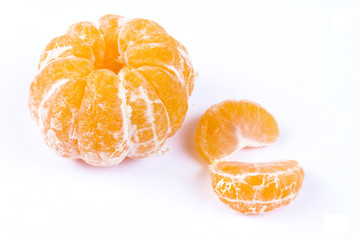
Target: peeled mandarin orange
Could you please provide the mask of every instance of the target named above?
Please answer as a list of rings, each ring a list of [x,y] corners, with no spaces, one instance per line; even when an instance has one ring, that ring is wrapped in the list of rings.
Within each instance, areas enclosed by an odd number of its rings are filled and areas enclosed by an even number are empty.
[[[304,180],[304,172],[301,166],[296,161],[289,160],[285,161],[281,161],[262,163],[248,163],[232,161],[217,161],[210,165],[212,187],[222,202],[228,205],[232,208],[244,214],[259,214],[270,211],[288,204],[296,198]]]
[[[126,157],[142,158],[158,152],[167,138],[175,134],[182,124],[187,111],[188,101],[194,82],[194,72],[188,52],[180,43],[167,34],[163,28],[153,21],[142,19],[127,20],[117,15],[106,15],[100,19],[100,30],[89,22],[82,22],[72,25],[65,34],[52,40],[45,49],[40,59],[39,72],[31,84],[28,104],[32,116],[39,125],[47,145],[59,155],[69,158],[79,158],[92,165],[101,166],[117,165]]]
[[[201,156],[210,163],[214,161],[226,159],[238,151],[246,147],[259,147],[268,145],[276,141],[279,135],[279,131],[277,123],[273,116],[257,103],[244,100],[227,100],[214,105],[207,110],[200,120],[195,135],[195,142],[198,150]]]

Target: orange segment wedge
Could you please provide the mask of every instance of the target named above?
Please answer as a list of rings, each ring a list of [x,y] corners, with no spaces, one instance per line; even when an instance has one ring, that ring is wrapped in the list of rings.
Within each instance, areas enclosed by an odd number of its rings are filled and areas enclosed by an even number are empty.
[[[174,135],[181,126],[186,114],[188,108],[187,99],[187,90],[172,74],[161,68],[157,67],[144,66],[137,69],[146,79],[152,86],[156,92],[159,98],[162,102],[166,108],[168,115],[170,123],[170,132],[169,136]]]
[[[276,141],[279,135],[279,131],[277,123],[273,116],[262,107],[259,104],[244,100],[227,100],[220,103],[216,104],[209,108],[201,118],[198,125],[195,136],[195,142],[198,150],[201,156],[210,163],[216,160],[226,159],[236,152],[246,147],[259,147],[268,145]]]
[[[79,148],[83,159],[92,165],[105,166],[117,164],[123,160],[128,155],[129,143],[128,120],[124,110],[126,101],[120,91],[120,80],[112,71],[105,69],[93,70],[88,78],[83,100],[81,105],[78,130]]]
[[[159,151],[170,131],[170,124],[168,115],[164,105],[151,85],[135,68],[129,67],[123,67],[119,73],[119,77],[121,84],[120,88],[126,98],[126,111],[129,122],[128,126],[128,130],[130,133],[130,150],[127,156],[134,158],[141,158],[146,157]]]
[[[166,31],[160,25],[155,22],[151,20],[143,19],[139,18],[135,18],[124,22],[119,30],[118,43],[119,52],[121,57],[124,58],[124,54],[127,48],[140,39],[146,39],[153,35],[162,33],[166,34]]]
[[[296,198],[304,180],[304,172],[301,166],[296,161],[290,160],[285,161],[281,161],[262,163],[249,163],[230,161],[217,161],[210,165],[212,187],[222,202],[228,205],[232,208],[244,214],[259,214],[270,211],[288,204]]]
[[[100,30],[104,37],[106,45],[105,51],[104,66],[107,69],[112,70],[116,75],[120,69],[124,66],[124,62],[122,60],[119,56],[118,43],[118,39],[119,33],[121,26],[125,20],[125,18],[121,16],[109,14],[104,16],[99,20],[100,26]]]
[[[62,59],[61,58],[54,61],[49,64],[41,71],[37,74],[35,78],[32,82],[30,86],[30,91],[28,103],[29,108],[32,116],[35,120],[38,125],[39,123],[39,108],[43,100],[50,96],[55,90],[54,84],[60,85],[57,82],[64,79],[68,79],[72,81],[76,81],[78,79],[87,79],[87,77],[93,69],[92,63],[88,60],[84,58],[72,57]],[[75,98],[79,95],[74,95]],[[81,96],[81,92],[78,94]]]
[[[62,58],[71,57],[79,57],[87,59],[94,64],[95,58],[91,46],[82,39],[76,36],[63,35],[53,39],[46,47],[42,54],[40,58],[39,66],[39,70],[41,70],[47,65],[55,60]]]
[[[60,156],[75,159],[79,158],[80,156],[78,148],[77,131],[79,115],[79,110],[82,100],[86,83],[86,78],[80,79],[73,79],[65,77],[55,83],[49,91],[49,95],[45,97],[39,109],[39,126],[44,137],[45,141],[50,148],[55,150]]]
[[[187,89],[187,95],[190,96],[193,89],[194,73],[190,57],[185,47],[175,39],[166,33],[166,31],[159,25],[153,21],[144,19],[132,19],[127,21],[123,24],[119,33],[118,44],[120,57],[126,64],[137,68],[143,66],[153,66],[160,67],[174,75]]]
[[[102,67],[104,62],[105,46],[105,42],[104,38],[99,29],[98,29],[90,22],[80,22],[70,26],[67,31],[66,34],[80,38],[84,40],[92,49],[95,56],[95,60],[94,67],[96,68],[100,68]]]

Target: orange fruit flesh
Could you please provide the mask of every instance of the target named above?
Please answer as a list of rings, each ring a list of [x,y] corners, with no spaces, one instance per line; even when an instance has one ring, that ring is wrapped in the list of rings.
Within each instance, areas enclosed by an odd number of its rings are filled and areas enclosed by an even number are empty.
[[[69,35],[63,35],[53,39],[46,47],[41,56],[39,66],[39,70],[41,70],[48,64],[58,59],[68,57],[79,57],[87,59],[94,63],[95,59],[91,46],[89,45],[81,38]]]
[[[167,110],[168,115],[170,123],[170,130],[169,137],[173,135],[177,132],[181,126],[185,118],[186,113],[188,108],[186,89],[172,74],[161,68],[157,67],[144,66],[137,69],[137,71],[143,75],[152,86],[158,95],[160,100],[164,105]]]
[[[84,96],[80,109],[78,133],[79,147],[82,158],[87,162],[94,165],[113,165],[119,163],[119,160],[125,158],[127,154],[129,146],[128,131],[126,123],[127,119],[125,115],[124,108],[120,107],[124,104],[124,100],[119,92],[119,87],[120,81],[112,71],[105,69],[93,70],[88,78]]]
[[[185,47],[171,36],[167,34],[165,30],[158,24],[153,21],[144,19],[132,19],[123,24],[119,32],[118,43],[120,58],[129,65],[134,67],[149,66],[158,66],[168,71],[178,78],[186,87],[188,96],[190,96],[193,89],[194,79],[194,72],[189,55]]]
[[[38,125],[39,123],[39,112],[41,103],[46,97],[50,93],[54,92],[54,90],[50,91],[54,84],[63,79],[71,79],[72,81],[76,81],[79,79],[87,79],[88,76],[93,69],[92,63],[84,58],[70,57],[71,58],[58,59],[47,65],[36,75],[30,86],[30,93],[28,102],[30,110],[32,116],[35,120]]]
[[[157,95],[156,92],[149,82],[135,68],[129,67],[123,67],[119,74],[119,78],[122,83],[123,90],[126,94],[127,115],[129,120],[130,144],[130,151],[128,156],[134,158],[139,158],[146,157],[156,152],[163,144],[170,131],[170,124],[168,115],[164,105]]]
[[[90,22],[80,22],[70,26],[67,31],[66,34],[83,39],[92,49],[95,56],[95,60],[94,67],[97,68],[102,68],[104,63],[105,47],[105,41],[103,36],[99,29],[98,29]]]
[[[178,42],[167,34],[163,28],[153,21],[142,19],[133,19],[129,20],[117,15],[105,15],[100,20],[99,29],[89,22],[76,23],[69,27],[65,35],[54,38],[46,47],[41,56],[38,74],[31,84],[28,104],[32,116],[39,125],[48,146],[61,156],[69,158],[80,158],[90,164],[104,166],[119,164],[126,156],[137,158],[146,157],[160,150],[166,138],[171,136],[182,126],[188,106],[187,101],[193,85],[194,77],[191,61],[185,48]]]
[[[304,172],[297,162],[292,160],[263,163],[247,163],[228,160],[233,154],[245,147],[260,147],[268,145],[275,142],[279,136],[279,131],[277,123],[273,116],[258,104],[244,100],[226,100],[209,108],[201,118],[198,125],[195,135],[195,142],[200,155],[210,163],[211,180],[214,191],[220,199],[220,200],[234,209],[244,214],[259,214],[273,210],[288,204],[295,199],[302,185],[304,177]]]
[[[118,42],[119,52],[122,57],[124,57],[124,54],[127,48],[134,42],[145,37],[145,39],[153,35],[162,33],[166,34],[166,33],[165,29],[155,22],[150,20],[138,18],[136,18],[128,21],[124,22],[119,30],[121,33],[118,38],[117,40]]]
[[[99,20],[100,26],[99,25],[100,30],[104,37],[106,46],[105,50],[104,63],[104,68],[108,69],[113,71],[116,75],[123,66],[124,68],[124,61],[123,63],[119,56],[119,51],[118,40],[120,28],[125,20],[125,18],[121,16],[117,15],[113,15],[109,14],[104,16]]]
[[[248,163],[232,161],[216,161],[210,166],[212,187],[222,202],[228,205],[232,208],[244,214],[259,214],[270,211],[288,204],[295,199],[302,185],[304,177],[304,172],[297,162],[292,160],[281,161],[262,163]]]
[[[209,162],[226,159],[236,152],[245,147],[259,147],[268,145],[276,141],[279,135],[279,130],[276,121],[273,116],[258,104],[244,100],[226,100],[209,108],[201,118],[198,125],[195,135],[195,141],[198,151],[203,158]]]

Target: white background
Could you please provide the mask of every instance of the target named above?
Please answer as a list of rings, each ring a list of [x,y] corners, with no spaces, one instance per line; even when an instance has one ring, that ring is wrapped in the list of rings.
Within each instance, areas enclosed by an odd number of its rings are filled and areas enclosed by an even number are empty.
[[[120,1],[90,1],[2,1],[0,7],[0,195],[0,239],[230,239],[360,239],[359,220],[360,115],[359,110],[360,96],[360,1],[305,0],[301,1],[184,1]],[[189,101],[189,110],[183,126],[174,137],[167,140],[163,149],[169,148],[168,152],[150,158],[137,160],[127,159],[117,167],[97,168],[80,162],[60,158],[47,148],[35,123],[31,119],[26,104],[29,85],[35,75],[41,51],[52,38],[61,34],[73,23],[87,20],[94,21],[108,13],[155,20],[187,47],[199,76],[192,96]],[[193,137],[198,120],[209,106],[226,99],[247,99],[260,103],[278,120],[281,137],[272,147],[240,151],[232,160],[255,162],[282,159],[295,159],[305,167],[306,176],[301,194],[291,205],[260,216],[244,216],[221,203],[211,189],[207,163],[199,157],[194,145]]]

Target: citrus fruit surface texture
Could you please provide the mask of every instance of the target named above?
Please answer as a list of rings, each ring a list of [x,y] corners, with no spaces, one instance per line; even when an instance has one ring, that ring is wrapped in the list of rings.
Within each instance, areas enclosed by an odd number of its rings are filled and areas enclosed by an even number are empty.
[[[73,159],[82,159],[89,164],[97,166],[117,165],[127,156],[135,158],[142,158],[158,152],[167,138],[175,134],[184,121],[188,106],[188,100],[194,85],[194,72],[191,60],[185,47],[171,36],[158,24],[153,21],[144,19],[129,19],[116,15],[105,15],[100,19],[98,28],[90,22],[81,22],[70,26],[64,35],[55,38],[47,45],[40,58],[39,71],[31,84],[28,105],[33,118],[39,126],[47,145],[60,156]]]

